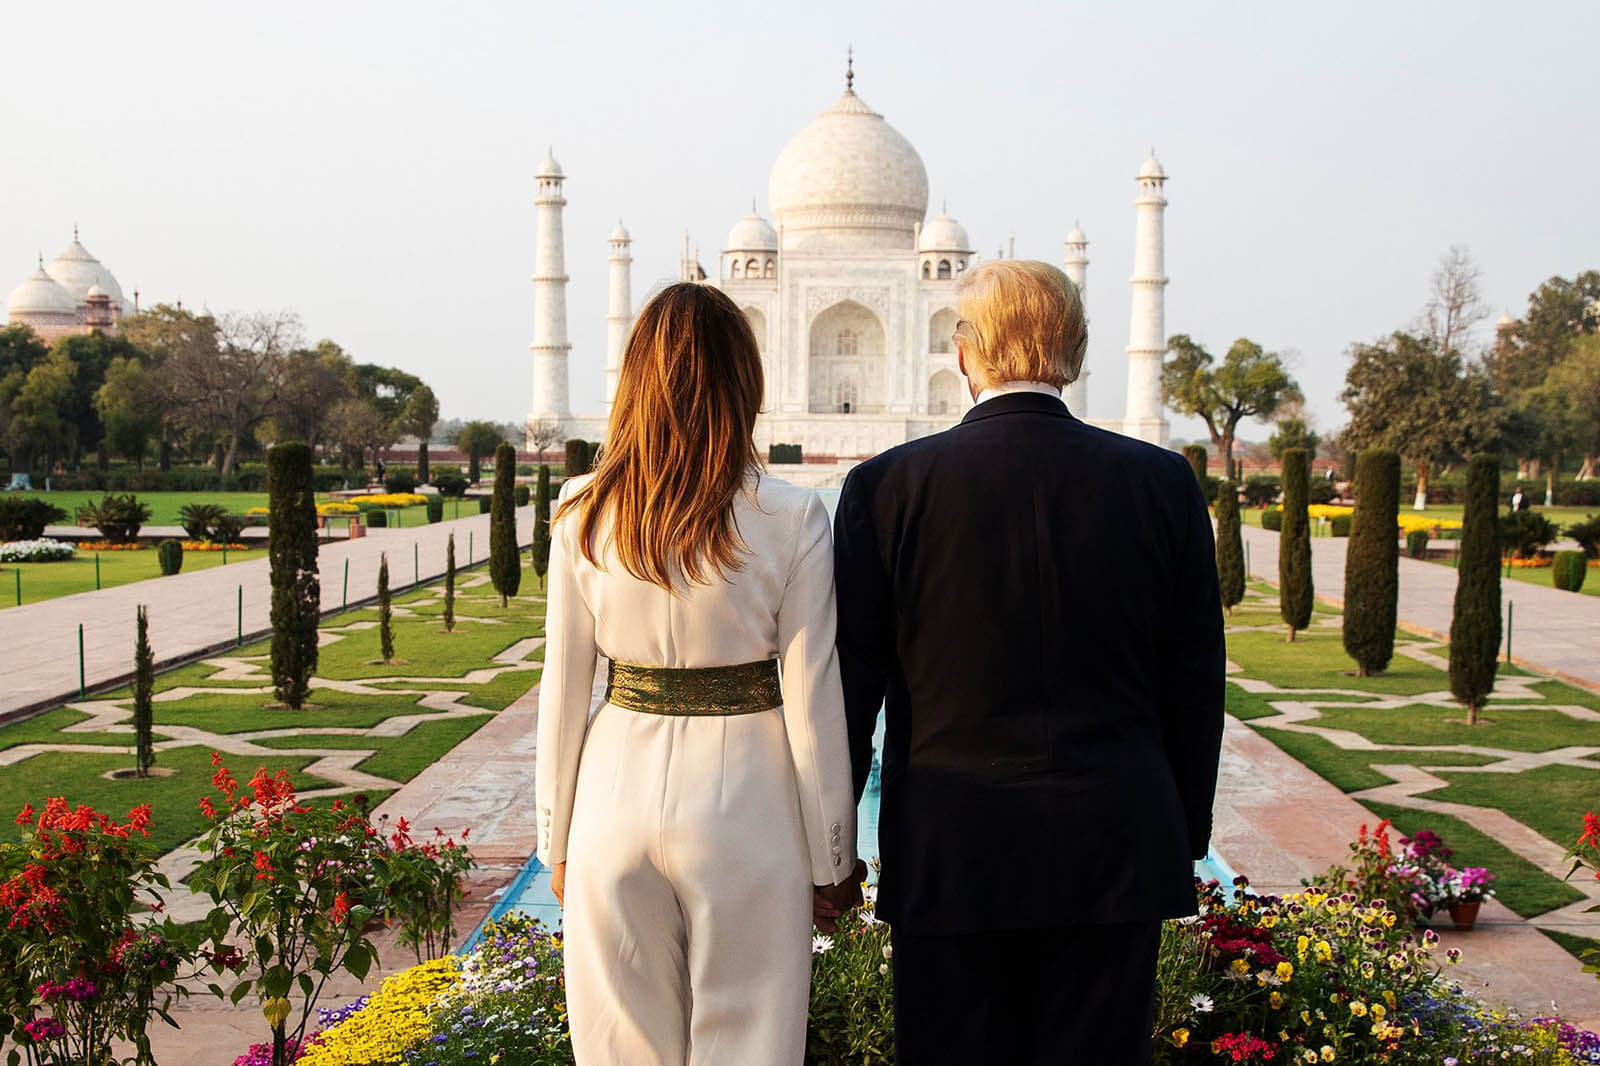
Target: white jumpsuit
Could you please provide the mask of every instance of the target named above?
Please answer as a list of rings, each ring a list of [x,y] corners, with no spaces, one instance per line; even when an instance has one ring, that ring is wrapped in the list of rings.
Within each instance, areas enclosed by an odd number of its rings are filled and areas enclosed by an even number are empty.
[[[563,925],[569,1018],[577,1066],[798,1066],[803,1058],[810,967],[811,885],[840,883],[855,866],[855,812],[838,663],[830,522],[817,493],[754,473],[734,507],[738,531],[748,548],[740,570],[698,585],[681,584],[677,595],[627,574],[599,536],[601,568],[589,563],[578,548],[576,516],[563,518],[552,531],[548,592],[546,664],[540,691],[536,778],[540,861],[567,864]],[[597,652],[623,663],[675,668],[738,665],[778,657],[784,703],[782,708],[732,716],[671,716],[605,705],[590,719]]]

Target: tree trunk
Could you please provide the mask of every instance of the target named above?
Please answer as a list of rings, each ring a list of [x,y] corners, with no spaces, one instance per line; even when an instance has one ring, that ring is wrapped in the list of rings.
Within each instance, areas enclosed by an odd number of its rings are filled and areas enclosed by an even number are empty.
[[[1417,486],[1412,509],[1418,511],[1426,510],[1429,469],[1431,464],[1424,462],[1417,464]]]
[[[1218,445],[1221,456],[1225,480],[1238,481],[1233,456],[1234,437],[1231,431],[1222,435]]]
[[[1600,456],[1591,455],[1585,457],[1584,461],[1577,475],[1577,480],[1589,480],[1595,477],[1595,468]]]
[[[1554,498],[1556,478],[1562,458],[1559,453],[1554,456],[1546,471],[1546,489],[1544,506],[1549,507],[1554,506]]]
[[[240,432],[235,428],[230,434],[229,442],[222,463],[220,471],[224,479],[230,475],[234,468],[239,444]]]
[[[168,472],[171,468],[172,444],[164,435],[158,445],[158,469],[162,472]]]

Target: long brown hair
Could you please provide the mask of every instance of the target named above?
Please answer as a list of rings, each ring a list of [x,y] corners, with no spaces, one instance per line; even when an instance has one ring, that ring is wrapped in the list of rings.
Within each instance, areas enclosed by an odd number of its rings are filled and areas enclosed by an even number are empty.
[[[745,547],[734,522],[733,506],[751,468],[759,462],[752,434],[765,390],[758,345],[746,317],[726,294],[708,285],[680,283],[667,286],[644,307],[632,328],[624,351],[607,437],[591,481],[561,504],[552,522],[575,510],[580,520],[580,541],[585,558],[598,565],[594,540],[602,518],[611,518],[609,534],[623,568],[634,576],[674,592],[677,574],[698,584],[741,568],[738,552]]]

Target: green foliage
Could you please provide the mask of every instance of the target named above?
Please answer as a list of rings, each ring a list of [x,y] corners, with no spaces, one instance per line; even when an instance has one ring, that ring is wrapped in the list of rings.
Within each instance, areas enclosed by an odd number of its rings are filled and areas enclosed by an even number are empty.
[[[478,514],[486,514],[491,513],[493,499],[492,495],[477,496]]]
[[[1217,563],[1222,602],[1229,611],[1243,599],[1246,581],[1239,511],[1237,484],[1225,480],[1219,484],[1215,505]]]
[[[520,587],[521,559],[517,541],[514,487],[516,459],[514,447],[504,442],[495,450],[496,470],[493,488],[490,527],[490,575],[494,588],[501,594],[501,607],[507,606],[509,596],[514,596]]]
[[[311,448],[302,442],[289,442],[276,445],[268,451],[269,553],[272,592],[271,609],[271,664],[275,695],[285,706],[299,711],[308,695],[310,679],[318,661],[317,630],[320,608],[316,511],[314,502]]]
[[[1400,473],[1400,455],[1389,449],[1366,449],[1357,458],[1355,510],[1349,521],[1344,597],[1343,644],[1348,654],[1357,662],[1359,675],[1365,677],[1384,672],[1393,656],[1398,600],[1398,546],[1397,539]]]
[[[1585,556],[1592,559],[1600,556],[1600,515],[1590,514],[1585,521],[1569,524],[1564,531],[1566,535],[1576,541]]]
[[[1253,507],[1263,507],[1272,503],[1278,496],[1281,490],[1281,479],[1272,475],[1257,474],[1245,479],[1243,489],[1246,505]]]
[[[91,500],[78,511],[78,522],[99,528],[104,539],[114,544],[132,543],[136,538],[143,524],[149,520],[151,513],[149,506],[143,503],[134,495],[116,495],[108,494],[97,503]]]
[[[369,528],[387,528],[387,512],[381,509],[373,509],[371,510],[363,510],[362,517]]]
[[[172,576],[178,574],[181,570],[184,556],[182,544],[177,540],[169,538],[161,541],[157,549],[160,566],[163,576]]]
[[[67,517],[67,512],[43,499],[37,497],[15,496],[0,496],[0,541],[34,540],[42,537],[45,526],[64,521]]]
[[[888,962],[892,952],[890,926],[875,917],[870,903],[839,918],[837,932],[818,942],[811,959],[811,988],[807,1021],[805,1066],[888,1066],[895,1061],[893,1041],[894,1023],[893,983]]]
[[[416,476],[409,472],[401,470],[386,473],[384,480],[384,488],[387,493],[401,494],[414,492],[418,483]]]
[[[1414,529],[1406,533],[1407,556],[1414,559],[1425,559],[1431,538],[1431,532],[1426,529]]]
[[[1468,484],[1450,638],[1449,678],[1452,695],[1469,708],[1469,721],[1474,722],[1493,687],[1501,635],[1501,583],[1497,520],[1500,474],[1498,456],[1480,455],[1473,457],[1468,468]]]
[[[1308,502],[1309,454],[1303,449],[1289,449],[1284,454],[1282,467],[1284,490],[1283,519],[1279,548],[1280,578],[1280,611],[1292,642],[1296,631],[1305,629],[1310,623],[1314,596],[1313,590]]]
[[[528,485],[518,483],[514,487],[514,500],[515,506],[519,508],[527,506],[530,500],[530,489]]]
[[[1552,574],[1554,586],[1559,589],[1574,592],[1580,591],[1585,580],[1587,569],[1587,558],[1582,551],[1557,551],[1553,557]]]
[[[430,495],[426,502],[427,519],[430,524],[436,524],[443,521],[444,503],[443,497],[438,495]]]
[[[541,589],[545,588],[545,580],[548,569],[551,545],[549,524],[551,496],[549,465],[540,464],[538,472],[535,502],[535,518],[531,554],[532,567],[539,578]]]
[[[1353,523],[1352,516],[1347,514],[1333,515],[1329,520],[1330,536],[1337,538],[1348,538],[1351,534]]]
[[[1169,339],[1170,356],[1162,368],[1161,383],[1164,403],[1176,411],[1201,418],[1218,450],[1223,465],[1222,476],[1230,479],[1236,476],[1232,452],[1237,424],[1248,418],[1269,419],[1283,403],[1300,398],[1300,391],[1287,372],[1279,354],[1266,352],[1257,344],[1243,337],[1233,343],[1220,365],[1214,366],[1214,359],[1204,348],[1182,333]]]
[[[471,482],[465,477],[452,471],[445,470],[434,472],[432,483],[444,497],[460,497],[464,495]]]
[[[390,663],[394,658],[394,636],[392,602],[386,551],[380,555],[380,565],[377,581],[377,603],[381,660],[385,663]]]
[[[180,522],[187,535],[194,540],[213,540],[213,532],[218,522],[227,513],[226,508],[218,504],[206,502],[187,503],[180,508]]]
[[[1264,530],[1281,532],[1283,525],[1283,509],[1279,506],[1272,506],[1263,511],[1261,515],[1261,526]]]
[[[1509,513],[1499,518],[1499,547],[1501,551],[1514,554],[1520,558],[1532,558],[1558,537],[1558,530],[1554,523],[1534,509]]]
[[[1183,447],[1182,453],[1189,462],[1196,478],[1203,490],[1206,486],[1208,452],[1204,445],[1198,444],[1191,444]]]
[[[504,442],[504,437],[499,427],[488,421],[479,420],[466,423],[457,438],[457,448],[468,455],[469,463],[469,481],[474,484],[478,483],[481,477],[481,460],[485,456],[493,453],[498,446]]]
[[[803,447],[799,444],[774,443],[769,446],[769,463],[775,465],[789,465],[803,463]]]
[[[574,477],[589,473],[590,469],[589,463],[590,455],[587,443],[580,439],[571,439],[566,442],[564,471],[566,477]]]
[[[154,659],[148,631],[148,609],[142,604],[136,608],[136,643],[134,656],[133,705],[132,724],[135,736],[136,769],[139,777],[149,777],[149,769],[155,762],[152,731],[153,715]]]
[[[1319,436],[1309,428],[1305,421],[1299,418],[1286,418],[1277,422],[1275,431],[1269,437],[1267,444],[1269,453],[1273,459],[1281,461],[1284,452],[1291,448],[1300,448],[1315,456],[1320,440]]]
[[[444,579],[444,590],[442,610],[442,618],[446,632],[453,632],[455,623],[455,602],[456,566],[454,532],[448,534],[446,552],[446,565]]]

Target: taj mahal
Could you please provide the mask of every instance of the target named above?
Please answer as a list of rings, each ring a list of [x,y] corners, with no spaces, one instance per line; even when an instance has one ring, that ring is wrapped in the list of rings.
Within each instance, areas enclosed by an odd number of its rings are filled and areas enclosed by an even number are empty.
[[[752,210],[732,226],[713,271],[707,270],[685,236],[679,278],[722,287],[745,310],[762,353],[767,392],[756,444],[800,444],[807,458],[859,459],[955,425],[972,403],[953,348],[955,282],[979,257],[965,229],[943,209],[930,220],[928,175],[916,148],[855,92],[852,65],[842,95],[787,143],[772,166],[768,186],[771,220]],[[551,153],[537,171],[530,442],[556,426],[563,437],[602,439],[632,316],[630,236],[620,222],[610,237],[605,413],[575,417],[570,408],[562,214],[565,174]],[[1100,426],[1163,445],[1169,441],[1158,380],[1165,350],[1163,243],[1166,174],[1152,152],[1138,170],[1125,417],[1091,420]],[[1089,241],[1076,226],[1066,237],[1063,270],[1086,293]],[[1070,409],[1081,418],[1088,409],[1088,369],[1064,396]]]

